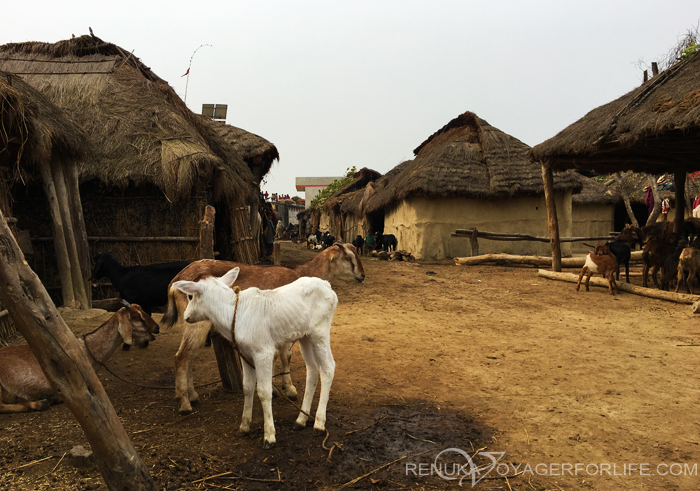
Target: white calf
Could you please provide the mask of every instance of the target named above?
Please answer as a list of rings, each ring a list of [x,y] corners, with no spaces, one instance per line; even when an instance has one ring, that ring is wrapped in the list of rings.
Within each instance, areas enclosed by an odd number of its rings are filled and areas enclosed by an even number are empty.
[[[332,320],[337,304],[337,297],[327,281],[311,277],[302,277],[287,285],[271,290],[262,290],[252,287],[236,293],[231,287],[238,276],[239,268],[235,267],[220,278],[208,277],[197,282],[187,281],[177,281],[172,285],[188,295],[189,303],[183,316],[189,324],[209,320],[217,331],[228,340],[233,340],[242,354],[244,405],[239,434],[249,433],[252,416],[253,393],[257,381],[257,392],[263,408],[264,418],[264,448],[270,448],[276,443],[271,401],[273,368],[275,351],[298,340],[307,369],[306,386],[302,407],[294,428],[300,429],[306,426],[319,375],[321,380],[321,392],[314,425],[314,432],[325,432],[326,408],[335,368],[335,364],[330,347],[330,332]]]

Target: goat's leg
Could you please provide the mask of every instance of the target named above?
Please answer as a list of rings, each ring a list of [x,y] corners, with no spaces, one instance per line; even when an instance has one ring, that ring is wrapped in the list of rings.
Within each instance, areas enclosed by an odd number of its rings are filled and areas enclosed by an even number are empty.
[[[684,279],[684,272],[683,268],[679,265],[677,275],[677,285],[676,283],[675,294],[676,292],[677,294],[681,284]]]
[[[656,288],[660,288],[659,285],[657,278],[657,274],[659,270],[659,266],[654,265],[651,271],[651,274],[653,283]]]
[[[192,366],[196,351],[203,345],[210,328],[209,322],[200,322],[193,324],[187,324],[185,328],[179,349],[175,356],[175,388],[176,399],[180,399],[180,404],[179,413],[184,415],[192,413],[192,408],[191,403],[198,403],[198,395],[194,388],[192,373]]]
[[[645,262],[643,266],[642,277],[642,286],[646,288],[648,285],[649,263]]]
[[[590,291],[590,289],[589,285],[590,279],[593,273],[589,270],[588,271],[586,276],[585,285],[586,291]]]
[[[314,344],[314,350],[319,366],[321,385],[318,407],[316,412],[313,432],[316,436],[325,433],[326,410],[335,369],[335,362],[332,355],[329,338]]]
[[[629,275],[629,260],[628,260],[623,264],[625,265],[626,283],[630,284]],[[619,281],[619,277],[618,275],[618,279]]]
[[[241,423],[238,434],[243,435],[250,432],[250,424],[252,420],[253,397],[255,392],[256,378],[256,370],[241,358],[242,372],[242,380],[244,399],[244,405]]]
[[[272,448],[276,442],[274,419],[272,411],[272,381],[275,353],[273,350],[271,353],[260,353],[254,357],[254,362],[256,366],[257,393],[262,405],[264,421],[264,435],[263,448],[268,449]]]
[[[297,391],[292,381],[290,370],[293,342],[282,347],[279,352],[279,357],[282,367],[282,374],[283,384],[282,389],[286,397],[293,401],[297,401]]]
[[[576,287],[576,291],[578,292],[580,288],[580,286],[582,279],[583,275],[587,272],[588,268],[585,266],[584,265],[579,275],[578,282]]]
[[[311,341],[308,337],[304,337],[299,342],[300,350],[306,365],[306,383],[303,401],[300,413],[293,427],[294,430],[302,430],[306,425],[310,412],[311,406],[319,376],[319,365]]]
[[[686,284],[688,291],[690,294],[694,294],[693,287],[693,282],[695,278],[697,272],[696,270],[691,268],[688,273],[688,278],[687,276]]]

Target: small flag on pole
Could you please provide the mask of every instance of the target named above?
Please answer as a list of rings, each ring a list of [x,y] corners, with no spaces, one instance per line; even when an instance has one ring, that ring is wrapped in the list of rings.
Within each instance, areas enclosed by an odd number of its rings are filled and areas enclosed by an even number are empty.
[[[183,76],[182,74],[181,78],[188,75],[190,70],[190,69],[189,67],[187,71]]]

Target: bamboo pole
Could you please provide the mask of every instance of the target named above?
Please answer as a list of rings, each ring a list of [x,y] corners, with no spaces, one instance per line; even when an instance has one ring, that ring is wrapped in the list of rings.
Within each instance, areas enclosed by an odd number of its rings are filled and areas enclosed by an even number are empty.
[[[76,338],[63,321],[40,280],[28,265],[0,211],[0,285],[0,299],[9,312],[15,324],[30,346],[50,384],[76,418],[82,428],[95,456],[97,464],[109,490],[155,491],[156,487],[147,469],[129,439],[98,378]]]
[[[640,287],[621,282],[617,282],[618,288],[622,291],[650,298],[669,301],[682,304],[692,304],[700,299],[700,296],[696,295],[677,293],[651,288]],[[573,283],[578,283],[578,274],[554,272],[546,270],[539,270],[538,275],[545,278]],[[609,287],[607,279],[596,277],[591,277],[590,282],[591,285],[603,287],[607,289]]]
[[[561,250],[559,238],[559,230],[554,191],[552,166],[547,163],[542,163],[542,173],[544,184],[544,189],[548,220],[548,227],[551,239],[552,261],[552,269],[555,271],[561,271]]]
[[[75,228],[73,221],[66,182],[61,163],[54,159],[51,163],[51,170],[58,200],[58,207],[61,214],[64,235],[66,240],[66,244],[75,299],[77,307],[87,309],[88,304],[81,264],[78,252],[78,247],[75,235]]]
[[[39,166],[52,220],[52,226],[60,280],[61,280],[63,305],[67,307],[75,307],[75,298],[68,252],[60,210],[58,206],[58,200],[49,162],[42,162]]]

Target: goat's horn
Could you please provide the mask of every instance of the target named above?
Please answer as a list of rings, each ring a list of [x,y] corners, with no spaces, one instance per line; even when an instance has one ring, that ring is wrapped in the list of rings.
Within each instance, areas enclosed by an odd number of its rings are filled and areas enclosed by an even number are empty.
[[[127,301],[123,299],[122,298],[121,302],[124,306],[129,307],[132,305]]]
[[[336,245],[338,245],[342,247],[343,245],[344,247],[345,243],[341,241],[337,241],[333,244]]]

